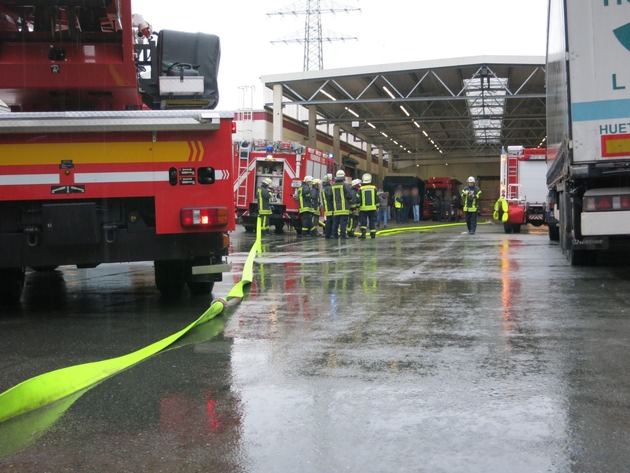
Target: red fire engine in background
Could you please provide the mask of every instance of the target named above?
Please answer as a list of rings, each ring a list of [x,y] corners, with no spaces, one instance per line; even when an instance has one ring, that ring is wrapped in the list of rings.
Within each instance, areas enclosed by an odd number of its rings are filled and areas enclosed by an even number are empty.
[[[520,146],[509,146],[507,150],[501,149],[500,188],[500,197],[495,204],[493,217],[503,223],[505,233],[520,233],[522,225],[531,224],[537,227],[547,223],[546,200],[547,196],[546,177],[546,148],[531,149]]]
[[[192,293],[209,293],[228,266],[224,261],[229,243],[226,232],[234,229],[235,222],[232,207],[232,115],[212,111],[219,100],[216,82],[220,52],[219,38],[213,35],[164,30],[155,35],[141,16],[132,14],[130,0],[83,0],[29,1],[0,0],[0,251],[0,299],[14,301],[20,298],[27,267],[44,271],[71,264],[84,269],[108,262],[154,261],[156,286],[165,294],[176,294],[187,284]]]
[[[236,212],[246,231],[255,231],[258,212],[258,205],[256,201],[256,190],[265,178],[271,178],[272,197],[271,201],[272,213],[269,224],[278,232],[282,231],[285,225],[295,228],[297,233],[301,233],[301,223],[298,212],[298,200],[294,197],[305,176],[309,175],[320,180],[328,173],[334,174],[336,169],[335,161],[328,153],[303,146],[297,143],[285,141],[275,142],[262,140],[235,142],[234,158],[237,174],[234,184],[234,191]]]
[[[425,180],[425,197],[423,202],[422,217],[424,220],[447,221],[459,221],[459,210],[458,206],[459,198],[459,187],[461,184],[460,180],[446,177],[431,177]]]

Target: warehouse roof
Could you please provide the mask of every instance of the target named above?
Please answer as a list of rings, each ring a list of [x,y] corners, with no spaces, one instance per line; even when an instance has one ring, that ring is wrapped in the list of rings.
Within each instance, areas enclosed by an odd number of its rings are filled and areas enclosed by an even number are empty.
[[[497,158],[501,145],[521,145],[535,148],[543,143],[546,135],[545,78],[545,58],[540,56],[526,57],[482,56],[475,57],[378,65],[302,72],[264,76],[260,79],[270,88],[277,84],[283,86],[283,104],[290,103],[317,107],[318,123],[338,124],[341,128],[378,147],[383,147],[396,160],[433,161],[440,158],[468,158],[472,161],[487,157]]]

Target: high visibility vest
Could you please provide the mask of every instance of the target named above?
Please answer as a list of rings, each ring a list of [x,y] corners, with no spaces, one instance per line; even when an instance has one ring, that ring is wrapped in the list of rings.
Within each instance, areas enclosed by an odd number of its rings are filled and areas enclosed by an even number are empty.
[[[395,197],[394,200],[394,205],[395,209],[399,209],[403,208],[403,206],[402,197]]]
[[[333,215],[332,187],[329,185],[325,185],[321,193],[321,199],[322,205],[324,209],[324,215],[328,217]]]
[[[481,194],[481,191],[478,187],[474,186],[472,187],[464,187],[461,192],[463,207],[463,212],[476,212],[477,208],[478,200]]]
[[[372,211],[376,210],[378,205],[377,203],[376,190],[376,186],[369,184],[361,187],[361,198],[360,211]]]
[[[310,188],[304,183],[298,190],[298,194],[299,212],[301,213],[308,212],[312,212],[310,192]]]
[[[350,212],[346,196],[347,191],[346,190],[344,182],[337,182],[332,186],[333,200],[333,215],[349,215]]]
[[[266,189],[259,187],[257,190],[257,200],[258,204],[259,214],[263,215],[267,214],[268,215],[272,213],[270,205],[270,192]]]
[[[312,210],[314,214],[319,215],[320,213],[320,204],[321,196],[320,198],[321,191],[317,188],[313,186],[311,189],[311,204]]]

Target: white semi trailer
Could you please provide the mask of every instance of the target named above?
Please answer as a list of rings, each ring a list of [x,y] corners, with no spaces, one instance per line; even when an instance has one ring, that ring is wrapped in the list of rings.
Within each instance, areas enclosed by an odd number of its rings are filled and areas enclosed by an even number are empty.
[[[549,188],[549,235],[551,240],[559,240],[562,251],[572,265],[592,263],[598,251],[630,249],[630,2],[626,0],[549,0],[547,51],[547,184]]]

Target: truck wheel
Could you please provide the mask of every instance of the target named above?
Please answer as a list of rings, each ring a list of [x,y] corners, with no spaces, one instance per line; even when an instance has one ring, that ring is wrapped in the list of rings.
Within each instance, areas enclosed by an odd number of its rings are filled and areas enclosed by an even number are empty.
[[[4,268],[0,270],[0,301],[6,304],[14,304],[20,301],[24,285],[25,277],[25,268]]]
[[[560,236],[559,233],[559,228],[556,224],[556,226],[550,227],[548,228],[549,238],[550,241],[559,241]]]
[[[521,232],[521,225],[517,224],[514,224],[513,227],[513,233],[518,234],[522,233]]]
[[[155,273],[155,284],[164,297],[174,297],[180,295],[188,276],[189,266],[185,261],[179,260],[168,260],[166,261],[155,261],[154,265]]]
[[[192,296],[202,296],[211,294],[214,285],[214,281],[206,282],[198,282],[188,281],[187,284]]]
[[[249,226],[244,226],[245,231],[248,233],[253,233],[255,231],[255,227]]]
[[[284,232],[284,224],[277,224],[273,227],[275,228],[275,233],[278,234],[283,234]]]
[[[513,229],[512,228],[511,224],[504,224],[504,232],[507,234],[511,234]]]

